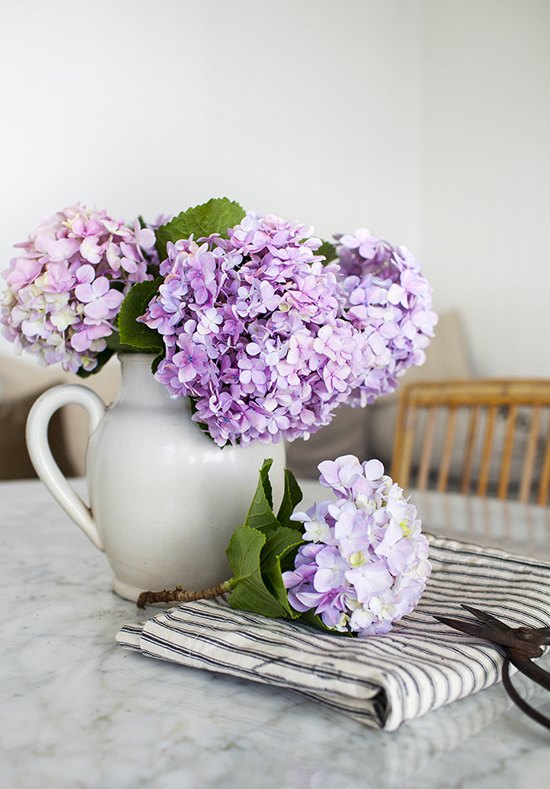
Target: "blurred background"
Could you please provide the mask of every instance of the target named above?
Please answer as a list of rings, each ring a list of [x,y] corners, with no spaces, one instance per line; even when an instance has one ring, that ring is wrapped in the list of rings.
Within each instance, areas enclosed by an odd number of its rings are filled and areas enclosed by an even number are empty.
[[[176,213],[216,196],[227,196],[254,210],[304,222],[325,238],[361,227],[414,251],[434,289],[434,307],[452,320],[441,328],[450,343],[460,341],[458,367],[446,372],[482,376],[550,376],[548,297],[550,293],[550,3],[546,0],[198,0],[92,0],[76,3],[65,0],[21,0],[2,3],[0,50],[2,121],[0,215],[0,256],[4,269],[13,255],[12,244],[24,240],[42,217],[78,200],[131,222],[139,213],[152,222],[159,213]],[[4,400],[33,391],[33,382],[16,387],[13,363],[35,369],[33,358],[15,360],[10,343],[0,340]],[[434,344],[432,367],[448,364],[451,352]]]

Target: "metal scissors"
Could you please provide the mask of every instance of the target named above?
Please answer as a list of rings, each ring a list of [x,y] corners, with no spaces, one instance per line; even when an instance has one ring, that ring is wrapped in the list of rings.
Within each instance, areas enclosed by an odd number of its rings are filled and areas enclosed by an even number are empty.
[[[510,663],[540,686],[550,691],[550,673],[532,662],[532,658],[542,657],[544,651],[543,646],[550,645],[550,627],[533,628],[525,626],[512,628],[494,616],[465,604],[460,606],[473,615],[478,621],[449,618],[442,616],[434,616],[438,621],[463,632],[492,642],[504,648],[505,658],[502,669],[502,678],[504,686],[513,701],[523,712],[550,730],[550,719],[529,705],[517,692],[511,682],[509,671]]]

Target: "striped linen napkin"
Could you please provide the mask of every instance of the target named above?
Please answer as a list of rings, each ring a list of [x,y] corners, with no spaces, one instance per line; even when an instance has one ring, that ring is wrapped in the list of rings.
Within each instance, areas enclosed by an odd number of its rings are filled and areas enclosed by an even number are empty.
[[[461,601],[492,613],[513,626],[525,625],[538,627],[550,625],[550,564],[463,542],[427,535],[430,542],[430,558],[433,570],[419,605],[387,634],[360,639],[336,635],[294,622],[274,619],[231,609],[223,597],[183,605],[163,612],[141,624],[126,624],[116,636],[120,645],[140,651],[147,656],[295,690],[375,728],[393,731],[404,723],[498,682],[504,654],[499,647],[451,629],[435,620],[432,615],[469,616],[460,606]]]

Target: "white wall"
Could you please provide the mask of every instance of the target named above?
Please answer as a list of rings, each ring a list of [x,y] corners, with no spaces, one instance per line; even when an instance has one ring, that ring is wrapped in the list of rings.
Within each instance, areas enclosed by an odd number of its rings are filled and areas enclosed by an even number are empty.
[[[421,250],[440,308],[457,307],[463,311],[477,375],[550,376],[550,325],[548,308],[550,295],[550,2],[546,0],[462,0],[458,2],[429,2],[425,30],[425,71],[423,143],[423,217]]]
[[[311,223],[322,237],[364,226],[396,243],[406,243],[422,260],[439,308],[458,307],[464,312],[477,373],[550,375],[550,358],[543,345],[550,266],[546,218],[550,207],[548,146],[549,4],[544,0],[150,0],[98,0],[76,3],[65,0],[3,0],[0,33],[0,107],[2,112],[0,158],[0,260],[10,261],[12,244],[23,239],[42,216],[78,200],[129,220],[139,213],[152,220],[160,212],[176,212],[212,197],[226,195],[248,207]],[[12,353],[7,342],[0,351]]]

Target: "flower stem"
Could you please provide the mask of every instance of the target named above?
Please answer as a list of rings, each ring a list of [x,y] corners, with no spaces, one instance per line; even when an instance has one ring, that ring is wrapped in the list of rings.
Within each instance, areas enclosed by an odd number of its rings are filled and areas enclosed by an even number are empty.
[[[166,590],[157,592],[149,591],[142,592],[137,601],[137,607],[142,608],[155,603],[188,602],[204,599],[211,599],[226,592],[231,590],[232,586],[231,579],[216,586],[200,591],[188,591],[184,590],[180,587],[170,591]]]

